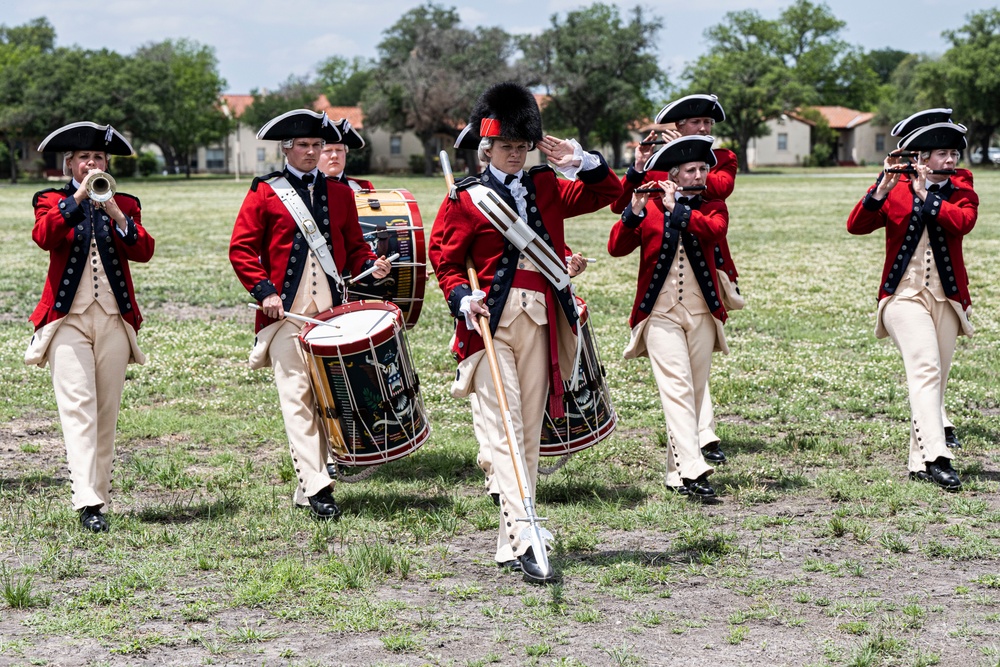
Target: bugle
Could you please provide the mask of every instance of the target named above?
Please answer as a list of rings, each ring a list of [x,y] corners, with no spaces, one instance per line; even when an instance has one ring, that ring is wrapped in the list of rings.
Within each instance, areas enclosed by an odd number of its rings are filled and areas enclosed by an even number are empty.
[[[88,197],[95,202],[102,203],[111,199],[115,194],[117,187],[116,181],[111,175],[106,172],[96,172],[89,175],[86,188]]]

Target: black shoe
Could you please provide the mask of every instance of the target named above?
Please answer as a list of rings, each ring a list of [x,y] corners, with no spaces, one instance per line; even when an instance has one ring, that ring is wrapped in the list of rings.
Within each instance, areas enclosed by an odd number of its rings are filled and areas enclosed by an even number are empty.
[[[719,464],[727,462],[727,457],[721,449],[721,441],[716,441],[706,445],[701,449],[703,457],[706,461],[712,464]]]
[[[668,484],[666,486],[667,490],[677,495],[684,496],[689,496],[690,492],[686,486],[673,486]]]
[[[509,571],[514,572],[521,572],[522,570],[521,564],[518,559],[515,559],[502,562],[497,562],[498,568]]]
[[[940,457],[934,461],[926,464],[926,471],[910,472],[910,479],[914,480],[934,483],[948,491],[958,491],[961,487],[961,481],[957,474],[952,467],[949,459],[944,457]]]
[[[92,532],[107,532],[109,529],[107,521],[100,511],[101,506],[84,507],[80,512],[80,520],[83,528]]]
[[[555,581],[555,577],[554,573],[545,574],[535,559],[532,547],[529,547],[526,552],[517,558],[525,579],[531,583],[547,584]]]
[[[962,444],[958,439],[955,433],[954,427],[945,427],[944,431],[945,435],[945,442],[947,447],[953,449],[962,448]]]
[[[500,506],[500,494],[498,493],[489,493],[490,496],[494,505],[498,507]]]
[[[682,483],[687,490],[689,495],[698,499],[704,499],[717,497],[714,488],[707,483],[708,473],[706,473],[694,480],[682,479]]]
[[[313,516],[319,519],[328,520],[337,520],[341,515],[341,510],[334,500],[330,488],[326,487],[315,495],[308,497],[309,502]]]

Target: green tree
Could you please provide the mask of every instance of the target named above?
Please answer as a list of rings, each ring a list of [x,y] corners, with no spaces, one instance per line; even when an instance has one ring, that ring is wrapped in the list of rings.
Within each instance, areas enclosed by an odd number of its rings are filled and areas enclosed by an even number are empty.
[[[219,102],[225,83],[217,71],[217,62],[213,48],[184,39],[175,41],[169,40],[140,47],[129,60],[129,75],[134,83],[133,92],[137,99],[132,102],[138,113],[130,119],[128,126],[137,140],[155,144],[162,152],[167,169],[173,171],[180,165],[190,177],[190,159],[197,148],[221,140],[231,130],[231,121],[222,113]]]
[[[846,24],[834,16],[827,5],[814,3],[809,0],[798,0],[782,11],[774,25],[777,41],[771,46],[785,63],[791,77],[810,91],[806,100],[809,104],[824,105],[840,105],[867,111],[877,102],[878,74],[872,69],[864,52],[839,38],[840,32]]]
[[[885,84],[890,83],[894,73],[902,62],[913,55],[908,52],[890,48],[884,48],[871,51],[867,53],[865,57],[867,64],[877,76],[880,83]]]
[[[748,171],[746,151],[750,141],[768,134],[767,121],[786,111],[805,105],[842,105],[866,110],[878,101],[878,75],[867,62],[862,51],[838,38],[844,22],[836,18],[825,4],[815,4],[807,0],[797,0],[773,20],[765,20],[754,9],[728,13],[720,24],[705,30],[709,51],[686,70],[685,77],[690,81],[689,92],[712,92],[718,95],[727,111],[727,121],[716,129],[717,134],[730,139],[737,154],[741,171]]]
[[[621,166],[621,143],[627,138],[630,124],[648,117],[656,110],[650,96],[665,85],[666,79],[657,62],[656,37],[662,26],[662,20],[655,16],[644,15],[638,6],[632,9],[628,20],[624,22],[617,7],[598,2],[587,8],[568,12],[562,21],[557,14],[551,16],[549,28],[536,37],[524,38],[522,47],[528,66],[551,95],[544,108],[546,124],[554,127],[575,129],[581,143],[586,146],[594,140],[611,145],[614,166]]]
[[[278,115],[294,109],[314,109],[320,90],[319,85],[306,77],[291,76],[274,91],[261,91],[257,89],[250,90],[254,101],[246,108],[239,122],[259,128]]]
[[[737,156],[740,172],[748,172],[747,148],[752,140],[769,134],[767,120],[802,104],[809,95],[808,89],[790,77],[787,65],[774,47],[780,38],[776,22],[764,20],[754,9],[727,13],[722,23],[705,30],[708,52],[697,59],[686,71],[684,77],[690,81],[689,92],[710,92],[718,95],[727,113],[726,121],[716,127],[715,133],[729,140]]]
[[[959,29],[942,33],[953,44],[939,60],[926,63],[916,74],[918,85],[931,103],[953,108],[955,118],[969,127],[970,145],[981,147],[983,156],[987,156],[991,138],[1000,126],[1000,9],[994,8],[966,15],[967,23]]]
[[[472,30],[461,28],[456,10],[429,3],[408,11],[384,33],[385,37],[379,45],[378,76],[373,77],[362,98],[367,127],[385,127],[392,131],[412,130],[424,146],[424,171],[427,176],[433,173],[437,154],[441,147],[440,136],[456,137],[464,124],[478,95],[489,83],[519,78],[519,73],[506,64],[515,52],[514,39],[500,28],[479,28]]]
[[[0,134],[5,146],[4,155],[7,161],[11,182],[16,182],[18,177],[17,163],[19,156],[18,147],[23,139],[27,138],[29,129],[38,123],[37,114],[24,102],[24,87],[31,84],[30,70],[27,63],[53,51],[56,33],[46,18],[37,18],[21,26],[0,25]]]
[[[373,64],[369,60],[358,57],[349,60],[341,56],[332,56],[318,65],[317,69],[317,83],[321,92],[324,93],[332,106],[357,106],[364,91],[373,76]]]

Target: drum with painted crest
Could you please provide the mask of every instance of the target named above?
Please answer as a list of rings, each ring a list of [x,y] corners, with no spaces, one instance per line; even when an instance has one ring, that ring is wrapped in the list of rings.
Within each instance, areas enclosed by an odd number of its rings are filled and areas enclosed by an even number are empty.
[[[340,466],[372,466],[398,459],[413,452],[425,442],[430,433],[430,426],[419,390],[419,382],[405,338],[403,314],[400,308],[391,303],[376,301],[361,301],[343,304],[316,316],[326,324],[307,324],[300,333],[299,340],[309,362],[311,379],[321,417],[335,462]]]
[[[539,454],[543,456],[561,456],[591,447],[610,435],[616,427],[617,416],[612,403],[606,380],[604,367],[601,361],[596,339],[590,326],[588,308],[583,299],[576,297],[579,316],[579,335],[582,342],[578,367],[579,380],[573,390],[573,378],[564,378],[564,390],[565,418],[553,419],[546,408],[543,420]]]
[[[427,275],[426,262],[426,245],[422,220],[415,198],[405,189],[363,191],[354,192],[359,221],[365,239],[378,256],[390,256],[398,252],[400,257],[392,262],[392,268],[389,275],[369,286],[356,285],[348,288],[348,301],[380,299],[393,302],[401,310],[406,328],[410,329],[416,324],[421,311]]]

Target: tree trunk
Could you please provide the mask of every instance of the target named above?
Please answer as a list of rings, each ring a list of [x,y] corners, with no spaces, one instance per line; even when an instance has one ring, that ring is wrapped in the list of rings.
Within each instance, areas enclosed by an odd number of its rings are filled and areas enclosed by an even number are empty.
[[[424,137],[420,137],[424,148],[424,163],[425,167],[424,175],[430,177],[435,174],[435,162],[438,153],[437,148],[438,143],[435,139],[435,135],[431,134]]]
[[[622,166],[622,154],[621,141],[616,138],[611,141],[612,157],[612,165],[616,170]]]
[[[733,149],[738,161],[738,169],[739,173],[744,174],[750,173],[748,158],[748,151],[747,147],[750,141],[737,137],[733,137]]]
[[[10,183],[15,185],[18,181],[18,177],[17,158],[13,143],[13,139],[8,139],[7,143],[10,171]]]

